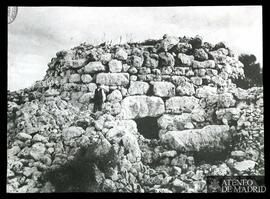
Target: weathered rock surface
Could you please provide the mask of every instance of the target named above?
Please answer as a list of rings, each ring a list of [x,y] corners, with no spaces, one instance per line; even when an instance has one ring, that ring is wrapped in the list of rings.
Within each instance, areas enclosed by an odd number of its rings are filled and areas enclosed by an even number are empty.
[[[190,112],[194,109],[195,109],[199,107],[199,100],[196,98],[192,96],[191,97],[187,96],[182,96],[184,97],[172,97],[167,100],[166,100],[165,104],[166,108],[166,112],[169,113],[175,113]]]
[[[130,84],[130,86],[128,90],[129,94],[132,95],[143,95],[147,94],[148,91],[150,87],[148,83],[147,82],[137,81],[132,81]]]
[[[84,72],[87,73],[93,73],[105,71],[105,67],[101,62],[97,61],[95,62],[89,62],[84,68]]]
[[[169,131],[161,137],[161,141],[165,144],[168,144],[172,149],[180,151],[189,151],[212,150],[216,150],[225,149],[228,142],[230,138],[229,130],[229,126],[223,125],[212,125],[208,126],[205,126],[205,127],[201,129],[197,129],[178,131]]]
[[[126,86],[129,84],[129,74],[127,73],[98,73],[96,79],[96,83],[99,83],[104,85],[115,86],[115,85]]]
[[[146,117],[156,117],[164,113],[165,112],[165,108],[163,100],[161,98],[152,96],[153,97],[145,96],[130,96],[123,99],[121,106],[122,104],[121,114],[124,119],[130,119]]]
[[[175,96],[175,86],[170,82],[156,82],[152,83],[153,85],[153,91],[154,95],[161,97],[170,97]]]

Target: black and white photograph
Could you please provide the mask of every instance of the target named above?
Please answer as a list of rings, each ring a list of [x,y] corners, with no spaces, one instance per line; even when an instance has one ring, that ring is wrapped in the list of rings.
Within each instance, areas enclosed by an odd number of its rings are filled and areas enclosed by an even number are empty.
[[[68,6],[7,6],[7,130],[6,193],[67,193],[71,192],[108,193],[180,193],[201,193],[266,193],[265,177],[264,136],[263,54],[263,28],[262,5],[227,5],[222,6],[155,6],[142,7]]]

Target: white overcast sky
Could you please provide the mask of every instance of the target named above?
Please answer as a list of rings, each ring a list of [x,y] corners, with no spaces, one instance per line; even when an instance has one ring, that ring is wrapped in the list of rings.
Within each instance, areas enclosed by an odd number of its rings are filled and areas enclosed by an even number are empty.
[[[32,85],[35,81],[43,78],[47,68],[47,64],[57,51],[74,47],[83,42],[91,43],[92,42],[98,43],[104,40],[112,40],[116,43],[119,42],[120,35],[122,35],[122,41],[132,37],[133,41],[141,41],[151,38],[159,39],[166,33],[170,35],[179,36],[194,36],[198,34],[202,36],[204,40],[214,44],[220,41],[226,42],[229,47],[238,53],[253,53],[262,65],[262,6],[204,6],[202,7],[104,7],[19,7],[18,14],[14,22],[8,25],[8,89],[15,90]]]

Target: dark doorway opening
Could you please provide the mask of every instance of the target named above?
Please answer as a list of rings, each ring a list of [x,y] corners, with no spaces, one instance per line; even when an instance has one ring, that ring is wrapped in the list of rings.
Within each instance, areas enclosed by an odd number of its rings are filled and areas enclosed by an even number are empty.
[[[157,118],[153,117],[145,117],[143,118],[135,119],[135,121],[137,124],[138,131],[146,138],[149,139],[159,139],[158,132],[159,134],[159,129],[157,123]]]

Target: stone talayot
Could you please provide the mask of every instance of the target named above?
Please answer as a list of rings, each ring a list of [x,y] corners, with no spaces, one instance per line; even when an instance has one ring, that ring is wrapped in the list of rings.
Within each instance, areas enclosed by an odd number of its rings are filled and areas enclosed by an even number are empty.
[[[62,180],[62,167],[68,162],[76,159],[80,149],[88,149],[90,160],[93,165],[93,177],[97,182],[92,191],[123,192],[205,192],[206,187],[204,179],[206,174],[227,175],[242,174],[263,175],[264,168],[263,138],[264,134],[263,121],[263,87],[254,87],[246,90],[236,86],[232,81],[244,75],[243,65],[225,44],[213,45],[203,41],[201,37],[171,37],[166,35],[160,40],[149,40],[147,44],[133,43],[111,45],[105,42],[96,46],[84,43],[70,50],[58,52],[49,64],[44,79],[27,88],[13,92],[8,91],[8,135],[7,192],[51,192],[58,191],[55,183],[45,182],[41,178],[47,170],[56,172]],[[94,105],[93,98],[98,83],[102,84],[107,98],[102,107],[102,111],[93,112]],[[217,165],[210,162],[212,152],[231,149],[228,145],[233,148],[229,156]],[[64,187],[66,192],[78,190],[72,183],[72,175],[64,175],[72,186]],[[75,169],[79,178],[84,178],[89,170],[81,169],[82,163]],[[230,135],[242,135],[240,142],[231,142]],[[207,156],[203,160],[207,164],[200,164],[201,152]],[[147,138],[148,133],[156,138]],[[156,139],[158,134],[160,139]]]
[[[123,99],[121,106],[122,106],[120,115],[125,119],[131,119],[147,117],[155,117],[159,116],[165,112],[165,108],[163,100],[159,97],[151,96],[140,95],[142,96],[130,96]]]
[[[226,148],[226,144],[228,144],[230,139],[229,126],[223,125],[209,125],[201,129],[197,129],[178,131],[169,131],[163,135],[161,136],[161,140],[164,144],[168,144],[172,149],[180,151],[195,151],[208,150],[212,151],[225,149]]]

